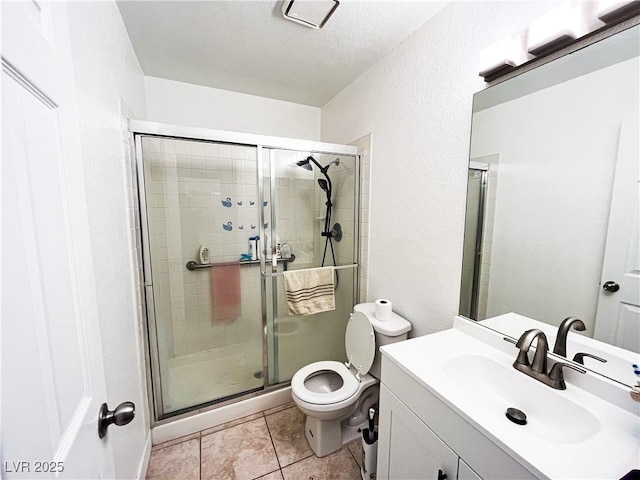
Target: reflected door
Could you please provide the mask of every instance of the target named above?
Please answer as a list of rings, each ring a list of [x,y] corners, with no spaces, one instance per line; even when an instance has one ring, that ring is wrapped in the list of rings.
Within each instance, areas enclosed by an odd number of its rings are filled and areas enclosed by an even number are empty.
[[[640,236],[638,187],[640,183],[639,150],[639,127],[637,116],[633,121],[629,120],[623,123],[620,138],[605,250],[600,294],[596,319],[594,338],[636,352],[640,353]]]

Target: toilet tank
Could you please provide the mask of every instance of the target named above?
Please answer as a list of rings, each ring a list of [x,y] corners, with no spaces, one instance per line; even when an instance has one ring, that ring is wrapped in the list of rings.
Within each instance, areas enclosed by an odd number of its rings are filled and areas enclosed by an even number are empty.
[[[376,350],[373,364],[368,373],[380,380],[381,373],[381,354],[379,350],[382,346],[402,341],[407,339],[408,333],[411,329],[411,323],[393,311],[390,319],[386,321],[380,321],[375,316],[375,303],[362,303],[354,306],[354,312],[361,312],[366,315],[371,323],[375,333]]]

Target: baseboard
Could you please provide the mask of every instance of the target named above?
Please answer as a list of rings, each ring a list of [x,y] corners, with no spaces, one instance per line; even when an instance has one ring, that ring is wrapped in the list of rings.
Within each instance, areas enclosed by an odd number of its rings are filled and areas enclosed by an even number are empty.
[[[153,445],[165,442],[188,435],[250,415],[287,403],[292,401],[290,386],[229,405],[199,413],[152,428],[151,435]]]

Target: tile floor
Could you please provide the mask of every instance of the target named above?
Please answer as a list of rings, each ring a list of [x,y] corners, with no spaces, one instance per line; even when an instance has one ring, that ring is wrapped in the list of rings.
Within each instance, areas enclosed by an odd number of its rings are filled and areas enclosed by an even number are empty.
[[[153,447],[146,479],[189,480],[298,480],[303,479],[316,480],[333,479],[360,480],[361,447],[358,441],[332,454],[322,458],[315,457],[304,436],[304,415],[292,402],[281,406]]]

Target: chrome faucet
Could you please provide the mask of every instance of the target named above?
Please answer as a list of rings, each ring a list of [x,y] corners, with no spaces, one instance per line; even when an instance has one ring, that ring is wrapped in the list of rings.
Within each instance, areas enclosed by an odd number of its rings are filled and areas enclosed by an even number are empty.
[[[558,362],[554,364],[550,372],[547,374],[547,361],[548,345],[546,336],[540,329],[532,329],[524,332],[515,344],[519,351],[517,358],[513,364],[514,368],[539,381],[553,388],[563,390],[567,388],[563,376],[563,367],[571,368],[582,373],[587,373],[585,369],[563,362]],[[537,344],[533,362],[529,363],[528,353],[534,339],[537,339]]]
[[[518,355],[513,365],[518,370],[537,379],[541,375],[546,376],[547,359],[548,345],[546,335],[540,329],[532,329],[524,332],[517,341],[516,346],[519,350]],[[529,363],[528,353],[534,339],[537,339],[537,345],[533,361],[533,363]]]
[[[582,320],[575,317],[568,317],[563,320],[559,326],[553,351],[553,353],[566,357],[567,355],[567,335],[572,328],[578,331],[584,331],[586,328]]]

